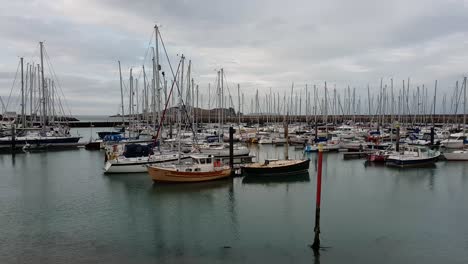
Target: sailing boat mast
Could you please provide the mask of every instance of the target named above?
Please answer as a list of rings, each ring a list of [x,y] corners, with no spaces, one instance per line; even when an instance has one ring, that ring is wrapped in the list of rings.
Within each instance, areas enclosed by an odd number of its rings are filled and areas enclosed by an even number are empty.
[[[328,100],[327,95],[327,85],[325,81],[325,86],[324,88],[325,92],[324,107],[325,123],[326,134],[328,138],[328,136],[328,107],[327,98]]]
[[[132,122],[133,116],[132,118],[133,110],[133,81],[132,68],[130,68],[129,86],[129,126],[130,130],[129,133],[129,137],[131,137],[132,127]]]
[[[217,89],[218,99],[218,135],[218,142],[221,142],[220,133],[221,135],[221,111],[222,107],[221,100],[221,91],[220,84],[221,78],[220,71],[218,71]]]
[[[155,70],[155,77],[154,75],[155,81],[155,90],[157,95],[155,99],[157,100],[156,108],[157,112],[158,116],[158,124],[161,124],[160,107],[160,98],[161,100],[160,93],[160,78],[159,73],[160,69],[159,58],[158,34],[159,36],[158,26],[156,25],[154,26],[155,34],[155,60],[156,65]]]
[[[181,117],[182,97],[182,92],[183,82],[184,62],[185,58],[183,54],[182,53],[181,61],[182,59],[181,66],[181,81],[178,91],[179,89],[179,93],[178,112],[178,116],[177,114],[178,122],[178,136],[177,134],[178,140],[178,164],[180,164],[181,143]]]
[[[143,75],[143,87],[144,85],[143,92],[144,93],[143,104],[144,121],[146,124],[147,129],[149,124],[148,117],[148,89],[146,77],[146,73],[144,64],[142,65]]]
[[[241,118],[241,104],[240,89],[240,85],[239,83],[237,89],[238,87],[238,124],[240,128]]]
[[[30,94],[29,98],[30,108],[30,126],[33,127],[33,117],[32,119],[33,113],[33,95],[35,79],[35,71],[34,66],[32,63],[30,66]]]
[[[221,88],[220,86],[221,92],[221,110],[222,108],[221,117],[221,127],[220,125],[221,131],[221,140],[223,139],[224,127],[224,120],[225,110],[224,112],[225,106],[224,89],[224,71],[222,67],[221,70],[221,74],[220,72],[221,78]],[[221,142],[220,140],[219,142]]]
[[[121,101],[122,121],[123,126],[125,124],[125,120],[124,107],[123,90],[122,78],[121,67],[120,61],[118,61],[119,67],[120,86],[121,97]]]
[[[43,57],[43,42],[40,42],[40,49],[41,71],[41,80],[42,98],[42,109],[43,129],[47,124],[47,116],[46,103],[45,84],[44,74]]]
[[[23,57],[20,58],[21,64],[21,111],[22,127],[25,128],[26,126],[25,107],[25,101],[24,82],[24,71],[23,67],[24,61]]]
[[[463,138],[465,138],[465,134],[466,120],[466,90],[467,81],[467,77],[464,77],[464,84],[463,82],[464,90],[464,107],[463,124],[462,130],[463,132]]]

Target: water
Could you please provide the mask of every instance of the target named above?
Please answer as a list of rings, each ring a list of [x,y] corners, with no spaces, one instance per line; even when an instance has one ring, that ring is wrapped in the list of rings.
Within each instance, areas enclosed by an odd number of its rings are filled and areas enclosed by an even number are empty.
[[[432,263],[468,263],[468,164],[439,162],[435,168],[401,170],[378,166],[366,166],[363,160],[343,160],[340,153],[324,154],[324,164],[321,233],[322,246],[329,246],[316,258],[308,246],[313,240],[316,176],[316,154],[309,155],[312,161],[309,181],[271,182],[250,183],[242,178],[198,184],[168,185],[153,185],[147,174],[117,175],[102,175],[103,152],[80,150],[12,155],[0,155],[0,258],[0,263],[292,263]],[[285,153],[282,147],[260,146],[253,150],[261,158],[281,158]],[[289,157],[300,157],[302,152],[289,148]],[[79,134],[86,135],[90,129],[82,129]]]

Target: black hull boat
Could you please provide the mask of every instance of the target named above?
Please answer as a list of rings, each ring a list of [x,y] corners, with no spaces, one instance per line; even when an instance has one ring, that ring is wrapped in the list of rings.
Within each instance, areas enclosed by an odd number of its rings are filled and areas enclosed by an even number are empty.
[[[59,149],[74,148],[79,146],[78,140],[79,141],[81,137],[30,137],[19,137],[12,141],[10,136],[9,138],[2,138],[0,141],[0,153],[8,153],[12,151],[31,150]]]
[[[44,145],[59,144],[74,143],[78,143],[81,137],[30,137],[32,138],[24,137],[17,137],[14,142],[10,139],[12,138],[10,136],[8,140],[0,140],[0,147],[8,147],[15,143],[16,146],[33,145]]]
[[[401,152],[396,152],[388,156],[385,161],[385,164],[389,166],[404,167],[432,166],[437,162],[440,156],[440,152],[428,149],[429,148],[412,146],[411,147],[407,147]]]
[[[263,176],[267,177],[271,175],[288,175],[292,174],[292,175],[308,171],[310,163],[310,160],[267,160],[263,163],[255,163],[244,166],[242,170],[248,176]]]
[[[436,157],[429,158],[423,159],[413,160],[391,159],[387,159],[385,163],[385,164],[389,166],[400,167],[414,167],[427,166],[431,166],[435,164],[438,160],[438,156]]]

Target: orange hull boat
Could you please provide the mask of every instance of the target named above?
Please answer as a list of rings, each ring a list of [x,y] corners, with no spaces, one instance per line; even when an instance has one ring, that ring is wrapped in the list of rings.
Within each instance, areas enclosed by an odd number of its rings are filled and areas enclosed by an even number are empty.
[[[148,167],[148,172],[153,181],[158,182],[199,182],[215,180],[230,177],[231,173],[230,168],[225,168],[217,170],[206,172],[202,172],[190,171],[192,172],[179,171],[172,169],[168,168],[152,167]]]

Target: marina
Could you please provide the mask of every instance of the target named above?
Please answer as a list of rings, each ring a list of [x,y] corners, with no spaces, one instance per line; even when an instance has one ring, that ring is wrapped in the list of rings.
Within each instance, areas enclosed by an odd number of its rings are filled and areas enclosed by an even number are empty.
[[[467,54],[466,5],[458,1],[422,3],[384,2],[360,3],[301,1],[288,5],[275,1],[199,2],[183,1],[55,2],[46,0],[32,3],[4,2],[0,13],[1,41],[5,47],[0,52],[0,263],[339,263],[468,263],[468,79],[464,64]],[[380,17],[383,9],[387,11],[384,21]]]

